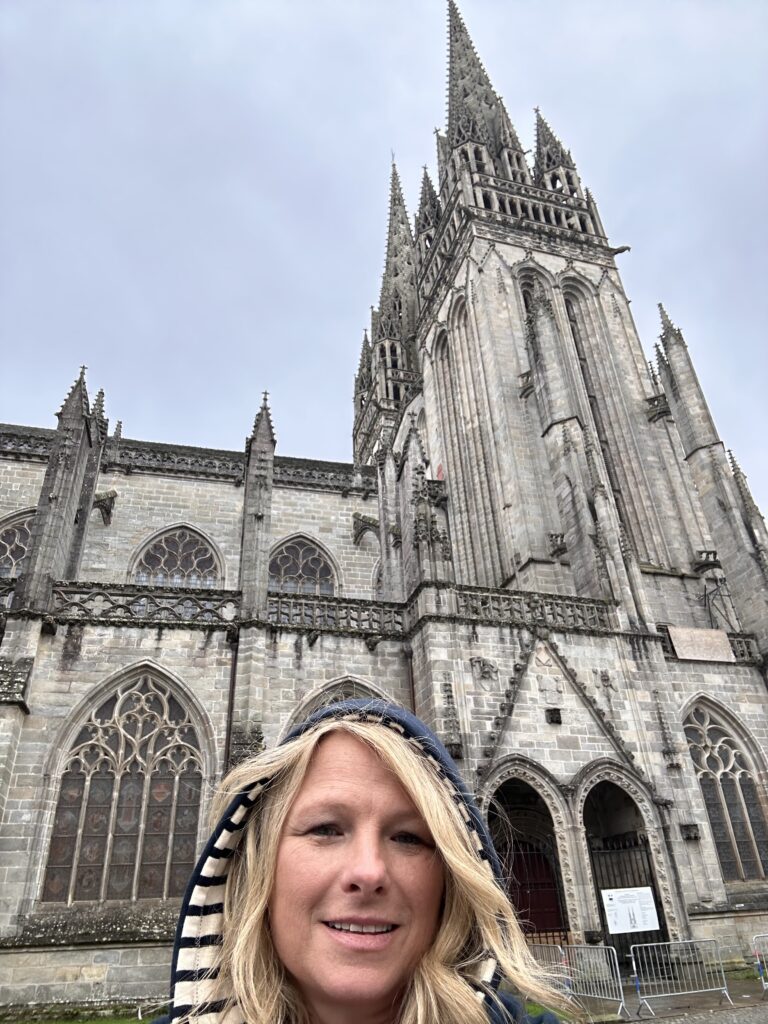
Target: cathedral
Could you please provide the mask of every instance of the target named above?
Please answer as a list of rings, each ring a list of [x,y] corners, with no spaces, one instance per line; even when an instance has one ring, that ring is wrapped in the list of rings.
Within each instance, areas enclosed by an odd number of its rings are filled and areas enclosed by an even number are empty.
[[[650,364],[644,354],[598,208],[565,144],[539,112],[531,162],[450,0],[448,125],[437,136],[437,178],[424,175],[416,219],[410,219],[393,165],[383,280],[355,374],[352,461],[335,463],[279,456],[266,395],[242,452],[129,439],[106,420],[104,394],[89,395],[82,371],[63,400],[56,429],[0,425],[0,1005],[163,999],[178,904],[203,839],[212,790],[230,765],[280,738],[315,707],[348,696],[380,695],[414,710],[444,739],[498,838],[513,900],[531,942],[611,944],[624,968],[631,943],[716,937],[726,958],[742,957],[755,933],[768,932],[768,532],[738,463],[717,434],[682,331],[661,306],[660,341]],[[652,890],[658,929],[613,934],[601,893],[622,887]]]

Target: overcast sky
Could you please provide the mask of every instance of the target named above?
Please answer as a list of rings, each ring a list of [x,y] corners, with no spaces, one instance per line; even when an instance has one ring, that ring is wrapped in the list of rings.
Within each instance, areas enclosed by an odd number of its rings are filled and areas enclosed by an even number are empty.
[[[120,418],[129,437],[240,449],[265,388],[269,389],[280,454],[350,461],[353,379],[370,304],[377,301],[384,254],[390,151],[395,151],[409,208],[416,208],[422,164],[435,167],[433,129],[445,122],[446,9],[440,0],[0,0],[0,348],[4,354],[0,420],[48,427],[81,362],[87,364],[90,393],[104,386],[111,423]],[[768,358],[765,335],[768,314],[767,195],[768,4],[763,0],[462,0],[465,21],[497,91],[502,95],[524,145],[533,145],[533,108],[536,104],[575,156],[584,184],[592,189],[612,244],[633,246],[618,261],[647,352],[658,335],[657,301],[683,329],[724,441],[737,455],[763,508],[768,510]]]

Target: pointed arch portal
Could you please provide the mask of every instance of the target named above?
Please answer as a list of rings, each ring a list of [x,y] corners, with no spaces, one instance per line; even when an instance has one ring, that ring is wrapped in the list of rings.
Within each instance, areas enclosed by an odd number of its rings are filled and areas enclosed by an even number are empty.
[[[510,899],[516,910],[522,927],[529,942],[564,943],[569,941],[569,927],[552,817],[545,802],[532,786],[518,778],[509,778],[497,789],[490,803],[488,819],[495,846],[501,859]]]
[[[610,781],[605,780],[596,784],[590,791],[585,801],[583,819],[589,847],[593,875],[604,934],[604,942],[615,947],[621,968],[629,966],[629,949],[632,944],[668,941],[669,936],[647,839],[646,824],[636,803],[621,787]],[[646,888],[652,889],[660,927],[657,931],[610,934],[601,895],[603,889]]]

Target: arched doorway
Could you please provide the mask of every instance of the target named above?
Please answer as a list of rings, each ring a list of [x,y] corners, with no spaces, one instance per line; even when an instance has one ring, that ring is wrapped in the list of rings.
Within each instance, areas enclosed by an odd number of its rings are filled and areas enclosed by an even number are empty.
[[[615,947],[621,967],[629,967],[629,947],[634,944],[668,941],[668,934],[648,844],[645,822],[634,800],[614,782],[601,781],[589,792],[584,807],[584,825],[588,841],[593,874],[604,933],[604,942]],[[602,890],[645,888],[652,889],[660,929],[652,931],[610,934],[601,894]]]
[[[492,798],[488,813],[489,827],[503,866],[508,892],[529,942],[562,943],[569,941],[568,922],[552,818],[546,803],[530,785],[513,777],[502,784]]]

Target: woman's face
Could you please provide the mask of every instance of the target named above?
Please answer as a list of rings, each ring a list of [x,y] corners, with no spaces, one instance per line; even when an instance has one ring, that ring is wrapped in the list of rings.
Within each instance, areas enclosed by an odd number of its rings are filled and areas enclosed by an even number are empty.
[[[404,789],[371,748],[346,732],[333,732],[319,743],[307,774],[288,815],[279,843],[275,879],[269,910],[271,932],[277,954],[298,987],[314,1019],[325,1024],[354,1020],[357,1024],[393,1020],[401,994],[420,958],[431,946],[438,926],[445,874],[427,826]]]

